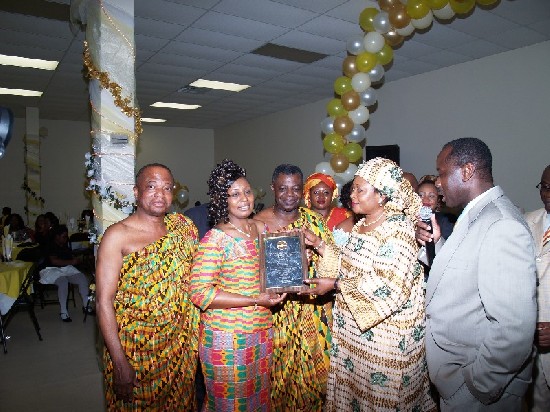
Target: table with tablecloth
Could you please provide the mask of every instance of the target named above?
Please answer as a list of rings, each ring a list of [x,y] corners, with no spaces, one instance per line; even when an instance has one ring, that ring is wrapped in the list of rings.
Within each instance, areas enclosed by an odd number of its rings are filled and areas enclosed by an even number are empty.
[[[3,315],[7,313],[19,295],[20,288],[27,275],[35,263],[30,262],[16,261],[9,262],[0,262],[0,313]]]

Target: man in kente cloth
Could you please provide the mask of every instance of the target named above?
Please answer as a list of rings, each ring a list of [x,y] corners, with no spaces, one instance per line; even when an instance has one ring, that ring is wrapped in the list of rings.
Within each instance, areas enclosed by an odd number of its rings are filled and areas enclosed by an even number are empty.
[[[172,202],[174,182],[170,169],[160,164],[145,165],[137,174],[134,190],[137,206],[135,214],[107,228],[99,247],[96,272],[96,308],[99,326],[105,342],[104,367],[107,411],[195,411],[195,388],[194,381],[198,358],[198,311],[189,299],[188,293],[190,268],[198,239],[197,229],[188,218],[180,214],[166,214]]]
[[[274,337],[271,376],[271,384],[272,410],[277,412],[302,411],[321,411],[327,384],[331,338],[329,327],[332,322],[332,296],[324,297],[309,297],[291,294],[278,308],[274,309],[273,324]],[[289,231],[305,227],[314,232],[326,242],[332,241],[332,235],[324,224],[321,216],[306,208],[299,206],[303,195],[303,173],[296,165],[283,164],[276,167],[272,177],[272,188],[275,200],[273,207],[263,210],[254,217],[267,225],[269,232]],[[313,264],[319,256],[314,252],[309,271],[310,278],[314,276]]]

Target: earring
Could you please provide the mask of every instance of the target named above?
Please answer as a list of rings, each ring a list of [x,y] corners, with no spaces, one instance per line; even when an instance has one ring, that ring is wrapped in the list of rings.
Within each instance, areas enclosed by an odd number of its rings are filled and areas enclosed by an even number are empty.
[[[378,204],[381,208],[383,204],[382,200],[379,200]]]

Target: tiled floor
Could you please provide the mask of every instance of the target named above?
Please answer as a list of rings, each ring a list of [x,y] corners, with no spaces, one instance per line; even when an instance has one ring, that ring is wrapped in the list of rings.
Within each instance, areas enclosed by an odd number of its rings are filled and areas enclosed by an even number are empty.
[[[8,353],[4,354],[0,344],[0,412],[24,412],[28,411],[53,412],[104,412],[103,378],[100,370],[96,345],[97,335],[96,318],[89,315],[85,324],[78,296],[76,308],[69,302],[69,309],[73,323],[63,323],[59,318],[59,307],[55,305],[48,305],[43,309],[36,305],[35,310],[41,329],[43,341],[39,341],[27,311],[17,313],[7,328],[6,333],[10,338],[7,342]]]

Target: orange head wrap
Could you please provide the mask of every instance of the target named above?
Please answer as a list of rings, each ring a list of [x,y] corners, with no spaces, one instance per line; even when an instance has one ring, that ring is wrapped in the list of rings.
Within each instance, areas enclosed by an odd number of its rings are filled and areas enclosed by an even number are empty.
[[[333,201],[338,195],[338,191],[337,186],[335,180],[331,176],[321,173],[312,173],[306,180],[304,187],[304,201],[307,207],[311,207],[310,194],[310,190],[317,185],[322,182],[326,184],[333,192],[332,199]]]

